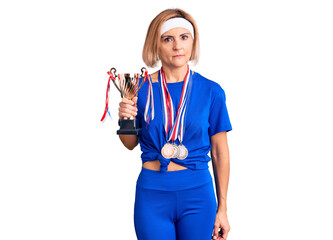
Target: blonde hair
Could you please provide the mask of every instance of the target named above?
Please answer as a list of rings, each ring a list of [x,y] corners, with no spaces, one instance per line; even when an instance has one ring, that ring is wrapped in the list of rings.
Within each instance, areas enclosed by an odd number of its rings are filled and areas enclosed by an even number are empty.
[[[164,22],[169,19],[176,17],[182,17],[189,21],[193,25],[195,38],[194,38],[192,51],[190,59],[195,65],[198,61],[199,55],[199,36],[197,26],[193,18],[187,13],[180,9],[177,8],[173,9],[167,9],[158,14],[152,21],[149,26],[146,37],[143,49],[142,56],[143,60],[148,67],[155,67],[158,61],[159,61],[158,50],[160,35],[161,28]]]

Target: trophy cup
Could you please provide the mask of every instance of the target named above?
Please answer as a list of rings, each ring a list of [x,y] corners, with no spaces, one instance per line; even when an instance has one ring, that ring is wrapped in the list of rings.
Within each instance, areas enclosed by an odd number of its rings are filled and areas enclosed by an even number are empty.
[[[125,97],[130,100],[131,100],[135,97],[142,86],[144,82],[145,76],[146,73],[147,75],[147,70],[143,67],[141,70],[141,73],[142,81],[139,87],[139,80],[140,76],[137,72],[132,78],[128,73],[124,74],[120,74],[116,75],[116,69],[111,67],[110,72],[115,77],[111,78],[113,83],[120,93],[121,94],[121,98]],[[138,135],[140,134],[142,129],[138,127],[138,122],[136,118],[131,117],[130,119],[125,118],[121,119],[119,119],[118,123],[120,127],[120,128],[117,132],[118,135]],[[118,86],[116,83],[116,79],[118,76]]]

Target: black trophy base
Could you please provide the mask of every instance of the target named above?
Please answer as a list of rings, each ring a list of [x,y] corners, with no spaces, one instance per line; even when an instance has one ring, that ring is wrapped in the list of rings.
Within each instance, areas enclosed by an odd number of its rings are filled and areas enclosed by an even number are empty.
[[[118,135],[138,135],[141,133],[142,129],[136,127],[138,126],[137,119],[132,120],[130,119],[119,119],[118,123],[120,127],[120,129],[116,131]]]

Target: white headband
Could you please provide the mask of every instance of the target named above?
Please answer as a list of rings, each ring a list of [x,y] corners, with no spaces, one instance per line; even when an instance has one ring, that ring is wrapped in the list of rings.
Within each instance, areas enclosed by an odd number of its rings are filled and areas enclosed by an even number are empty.
[[[192,25],[189,21],[184,18],[180,17],[176,17],[178,18],[173,18],[166,20],[162,26],[161,30],[161,34],[159,35],[163,35],[163,34],[171,29],[176,28],[184,28],[188,30],[191,34],[193,39],[194,39],[194,29]]]

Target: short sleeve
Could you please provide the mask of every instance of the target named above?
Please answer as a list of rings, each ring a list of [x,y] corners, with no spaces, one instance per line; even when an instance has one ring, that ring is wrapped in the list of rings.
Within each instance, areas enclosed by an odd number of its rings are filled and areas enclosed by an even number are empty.
[[[208,131],[210,137],[220,132],[227,131],[233,130],[232,129],[226,104],[226,98],[224,90],[223,90],[219,84],[215,84],[212,95],[212,100],[210,108],[209,121],[209,127]]]

